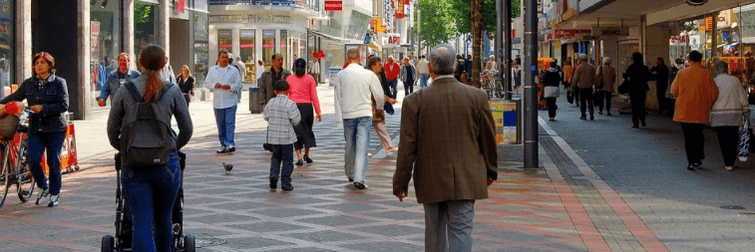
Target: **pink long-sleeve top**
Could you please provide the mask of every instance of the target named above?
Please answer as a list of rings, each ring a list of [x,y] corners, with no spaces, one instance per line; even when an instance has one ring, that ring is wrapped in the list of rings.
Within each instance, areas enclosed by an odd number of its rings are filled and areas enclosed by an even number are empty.
[[[316,113],[320,114],[321,111],[316,89],[316,85],[315,81],[313,77],[307,74],[300,78],[292,74],[288,77],[286,79],[290,87],[289,92],[289,98],[296,103],[313,103]]]

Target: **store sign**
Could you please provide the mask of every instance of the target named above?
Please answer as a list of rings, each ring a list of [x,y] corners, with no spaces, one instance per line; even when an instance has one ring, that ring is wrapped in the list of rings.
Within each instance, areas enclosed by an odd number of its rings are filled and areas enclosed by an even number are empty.
[[[591,36],[592,32],[591,29],[555,29],[546,35],[546,40],[575,40],[578,38],[582,39],[582,36]]]
[[[706,17],[705,20],[705,31],[712,31],[714,22],[713,21],[713,17]]]
[[[384,19],[383,26],[387,28],[388,29],[392,28],[393,20],[393,15],[392,0],[384,0],[384,10],[383,17]]]
[[[395,45],[400,45],[401,41],[400,35],[395,35],[397,36],[389,36],[388,39],[388,44]]]
[[[185,11],[185,6],[186,0],[176,0],[175,3],[175,11],[178,13],[184,13]]]
[[[686,45],[687,41],[687,37],[685,36],[670,36],[669,43],[669,45],[677,45],[677,43],[680,45]]]
[[[612,37],[621,36],[629,36],[629,27],[592,27],[592,36]]]
[[[400,19],[404,18],[405,14],[404,0],[397,0],[396,2],[396,6],[395,17],[398,19]]]
[[[100,30],[100,22],[95,21],[91,21],[90,23],[91,45],[91,58],[96,59],[99,54],[99,49],[98,45]]]
[[[343,6],[343,2],[340,0],[326,0],[325,3],[325,11],[342,11]]]
[[[266,15],[223,15],[221,16],[209,16],[209,23],[240,23],[244,24],[248,23],[253,24],[291,24],[294,22],[290,16]]]

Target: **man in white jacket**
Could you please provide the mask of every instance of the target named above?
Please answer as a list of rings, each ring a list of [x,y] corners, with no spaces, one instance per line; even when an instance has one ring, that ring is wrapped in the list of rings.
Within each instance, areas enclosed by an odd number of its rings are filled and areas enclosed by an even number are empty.
[[[360,66],[360,55],[357,49],[349,49],[347,53],[348,66],[337,74],[333,81],[335,92],[335,107],[336,123],[338,128],[343,128],[346,143],[345,158],[345,172],[348,179],[358,189],[366,189],[365,179],[368,163],[368,154],[370,135],[370,128],[372,124],[372,96],[376,102],[376,108],[382,110],[384,103],[384,93],[380,81],[375,73]]]
[[[242,89],[241,77],[237,69],[229,65],[229,53],[225,50],[221,50],[218,55],[218,64],[209,69],[203,86],[209,89],[213,92],[214,102],[214,109],[221,147],[216,153],[235,152],[234,134],[235,130],[235,119],[238,101],[238,97],[236,93]]]

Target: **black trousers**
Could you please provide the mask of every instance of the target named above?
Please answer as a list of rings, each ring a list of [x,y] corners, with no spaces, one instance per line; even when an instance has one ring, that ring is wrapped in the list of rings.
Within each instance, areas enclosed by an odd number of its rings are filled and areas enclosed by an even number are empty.
[[[726,166],[733,166],[738,155],[739,141],[739,126],[723,126],[721,127],[715,127],[717,134],[725,165]]]
[[[553,97],[549,98],[545,98],[547,105],[548,110],[549,118],[555,118],[556,114],[556,97]]]
[[[413,93],[414,88],[414,80],[410,80],[404,83],[405,95],[406,96],[407,96],[412,93]]]
[[[600,111],[602,112],[605,105],[605,107],[607,112],[610,112],[611,107],[612,93],[605,91],[603,91],[604,102],[599,103],[598,111]]]
[[[668,86],[667,84],[665,85],[657,85],[657,91],[656,89],[657,98],[659,106],[658,113],[661,114],[665,113],[668,108],[667,109],[668,103],[668,101],[665,94]]]
[[[695,123],[681,123],[682,128],[685,142],[685,149],[688,161],[689,164],[700,163],[703,158],[704,160],[704,137],[703,133],[704,125]]]
[[[187,109],[190,103],[190,95],[184,95],[185,101],[186,99]]]
[[[646,112],[645,105],[646,93],[639,93],[637,94],[630,94],[630,101],[632,109],[632,121],[635,126],[637,126],[639,122],[645,122]]]
[[[592,96],[593,89],[591,88],[579,88],[578,91],[580,102],[580,108],[581,114],[584,118],[586,115],[586,109],[589,108],[589,112],[591,116],[594,115],[594,105],[592,101],[593,94]]]

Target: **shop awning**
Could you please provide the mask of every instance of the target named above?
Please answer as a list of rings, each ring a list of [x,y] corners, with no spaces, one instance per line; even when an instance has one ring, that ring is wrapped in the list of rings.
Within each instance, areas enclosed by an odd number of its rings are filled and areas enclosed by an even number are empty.
[[[369,42],[368,47],[378,50],[380,52],[382,52],[382,46],[378,45],[374,40]]]
[[[345,39],[337,37],[323,33],[318,31],[312,30],[308,30],[308,33],[314,34],[324,38],[327,39],[343,43],[345,43],[349,41],[348,39]]]

